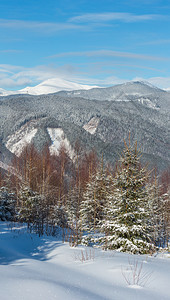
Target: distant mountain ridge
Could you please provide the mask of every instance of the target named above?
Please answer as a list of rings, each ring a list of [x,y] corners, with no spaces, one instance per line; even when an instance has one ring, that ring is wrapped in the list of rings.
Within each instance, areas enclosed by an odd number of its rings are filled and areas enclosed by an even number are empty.
[[[35,86],[31,87],[29,86],[23,89],[17,90],[19,91],[11,91],[5,90],[0,88],[0,96],[5,96],[19,94],[24,94],[37,95],[46,94],[55,93],[62,90],[68,91],[73,90],[85,89],[85,90],[97,87],[97,86],[81,84],[74,82],[66,80],[59,78],[53,78],[46,80],[39,84]]]
[[[22,94],[39,95],[59,92],[62,91],[66,92],[72,91],[76,92],[75,95],[77,94],[78,95],[79,90],[84,90],[86,91],[91,89],[99,89],[98,94],[98,100],[99,100],[102,87],[86,84],[82,84],[78,82],[74,82],[69,80],[62,79],[62,78],[55,77],[46,80],[35,86],[28,86],[22,89],[18,90],[7,90],[0,88],[0,96],[6,96],[11,95]],[[137,87],[137,85],[139,85],[143,86],[142,89],[142,94],[144,93],[146,94],[151,92],[152,93],[154,89],[160,92],[169,92],[170,88],[164,89],[164,90],[157,87],[153,85],[146,81],[130,81],[122,84],[117,84],[113,86],[109,87],[106,88],[107,93],[109,93],[109,89],[114,89],[114,93],[116,94],[121,92],[122,91],[125,93],[130,94],[128,93],[134,94],[136,90],[136,95],[138,94],[140,95],[139,87]],[[87,97],[93,98],[93,93],[95,92],[96,94],[96,90],[92,91],[90,92],[92,93],[86,93],[84,92],[81,94]],[[114,95],[112,99],[111,95],[110,94],[110,100],[114,100]],[[73,93],[69,93],[70,97]],[[135,87],[136,84],[136,88]]]
[[[103,156],[105,161],[112,163],[119,158],[119,154],[123,146],[123,141],[128,139],[129,132],[131,132],[131,142],[133,143],[137,140],[143,155],[143,162],[149,161],[151,167],[157,166],[160,171],[170,166],[169,148],[170,144],[169,129],[170,114],[169,116],[170,100],[170,93],[166,92],[142,82],[132,82],[107,88],[95,88],[88,90],[61,91],[56,93],[40,95],[12,95],[5,97],[0,97],[0,136],[1,146],[0,161],[8,163],[13,155],[19,155],[26,144],[33,143],[40,151],[47,143],[53,153],[58,151],[59,145],[64,144],[72,157],[74,156],[74,150],[75,142],[79,141],[83,148],[88,151],[93,148],[97,151],[99,158]]]
[[[111,87],[103,88],[93,88],[89,90],[69,91],[62,91],[57,93],[62,96],[73,97],[82,97],[86,99],[91,99],[102,100],[115,101],[137,101],[149,107],[156,109],[163,108],[161,109],[170,110],[170,94],[167,92],[149,84],[145,82],[137,81],[132,82],[128,82],[123,84],[115,85]]]
[[[66,80],[59,78],[52,78],[47,80],[46,80],[36,86],[32,87],[27,87],[23,89],[16,91],[8,91],[0,88],[0,96],[4,96],[24,94],[33,95],[41,95],[58,93],[59,96],[73,98],[79,97],[91,100],[98,100],[102,101],[106,100],[111,101],[137,101],[145,105],[154,109],[159,109],[170,110],[170,105],[169,101],[170,97],[170,93],[168,90],[166,91],[154,86],[147,82],[139,81],[132,81],[121,84],[116,85],[109,87],[103,88],[96,86],[89,85],[85,85]]]

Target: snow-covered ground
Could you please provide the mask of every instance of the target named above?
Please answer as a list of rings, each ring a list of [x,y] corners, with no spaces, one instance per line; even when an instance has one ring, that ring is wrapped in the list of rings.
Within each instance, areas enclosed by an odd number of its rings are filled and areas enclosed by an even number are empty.
[[[161,300],[170,299],[170,256],[164,254],[155,257],[131,255],[127,254],[108,251],[106,252],[99,249],[92,249],[81,246],[76,248],[71,248],[67,242],[63,244],[60,238],[48,237],[39,237],[34,234],[26,233],[26,229],[22,226],[4,222],[0,222],[0,300],[52,300],[56,299],[61,300],[79,300],[83,299],[96,300],[121,300],[125,299],[134,300]],[[132,268],[136,265],[136,271]],[[84,255],[85,261],[82,260]]]

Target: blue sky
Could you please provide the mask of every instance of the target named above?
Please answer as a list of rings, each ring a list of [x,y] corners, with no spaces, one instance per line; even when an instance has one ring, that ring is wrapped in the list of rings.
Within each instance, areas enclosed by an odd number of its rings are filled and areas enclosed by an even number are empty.
[[[131,80],[146,80],[157,86],[164,88],[170,87],[170,1],[162,0],[93,0],[89,1],[85,0],[35,0],[0,0],[0,88],[15,90],[30,85],[35,85],[49,78],[57,77],[86,84],[96,84],[102,86],[108,86]]]

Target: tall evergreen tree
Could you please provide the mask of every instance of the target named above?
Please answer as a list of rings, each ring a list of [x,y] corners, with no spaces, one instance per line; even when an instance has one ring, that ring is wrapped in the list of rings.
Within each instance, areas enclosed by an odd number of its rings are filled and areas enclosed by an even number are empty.
[[[70,189],[67,195],[66,208],[66,209],[68,224],[70,231],[70,244],[75,245],[76,245],[79,243],[80,239],[79,216],[80,218],[80,204],[82,197],[82,193],[80,185],[77,187],[76,185],[74,188]]]
[[[15,219],[15,215],[16,211],[15,208],[16,202],[16,198],[14,193],[9,191],[9,190],[6,186],[2,186],[0,189],[0,220],[5,221],[14,221]]]
[[[22,222],[26,222],[28,225],[28,227],[33,226],[33,225],[38,217],[39,203],[40,201],[38,193],[33,192],[28,186],[22,186],[20,189],[18,197],[19,197],[19,201],[18,216],[20,221]]]
[[[84,193],[80,208],[80,227],[82,231],[86,234],[85,240],[89,241],[94,238],[94,234],[100,232],[101,223],[104,217],[104,209],[106,205],[107,193],[108,195],[109,189],[109,180],[104,171],[102,166],[96,173],[91,176]]]
[[[154,180],[151,186],[150,193],[150,207],[152,212],[152,216],[151,216],[153,224],[153,236],[154,244],[158,247],[164,247],[166,238],[165,237],[165,229],[164,224],[165,226],[164,220],[165,203],[163,195],[161,195],[160,189],[161,189],[160,185],[158,183],[158,179],[155,174],[155,176]]]
[[[140,160],[140,154],[137,149],[137,145],[128,147],[125,142],[125,148],[121,156],[113,182],[113,188],[108,198],[106,210],[106,217],[103,222],[102,229],[106,235],[102,240],[106,249],[116,249],[120,251],[134,253],[147,253],[151,251],[153,247],[152,240],[152,229],[150,203],[150,190],[148,182],[148,173],[146,168],[141,167]]]

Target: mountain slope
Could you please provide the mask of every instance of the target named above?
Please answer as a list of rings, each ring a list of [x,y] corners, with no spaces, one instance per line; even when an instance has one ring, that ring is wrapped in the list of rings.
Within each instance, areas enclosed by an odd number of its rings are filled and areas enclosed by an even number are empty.
[[[74,97],[72,98],[78,97],[82,97],[86,99],[94,99],[102,101],[104,100],[115,101],[134,101],[139,102],[144,105],[150,107],[154,109],[159,109],[161,108],[165,110],[170,110],[170,94],[167,92],[151,85],[147,83],[136,81],[138,82],[128,82],[124,84],[121,84],[106,88],[95,88],[88,90],[70,91],[68,92],[64,91],[57,93],[61,96]]]
[[[97,89],[105,100],[100,100],[86,99],[79,96],[73,96],[73,92],[65,92],[53,94],[36,96],[26,95],[17,95],[0,98],[0,135],[2,143],[4,146],[3,154],[8,150],[18,155],[22,149],[24,144],[33,142],[40,151],[46,143],[52,149],[57,149],[59,143],[66,142],[69,151],[73,151],[75,142],[79,141],[84,149],[89,150],[95,147],[100,159],[104,154],[104,160],[113,163],[119,158],[119,154],[124,145],[123,140],[128,140],[129,131],[131,134],[131,143],[137,140],[143,154],[143,161],[149,161],[151,167],[157,166],[160,171],[168,167],[170,163],[169,150],[169,112],[162,108],[156,109],[151,105],[147,105],[140,101],[132,100],[130,94],[128,101],[107,101],[107,92],[112,93],[115,87],[107,88]],[[154,105],[155,94],[163,95],[161,90],[139,83],[134,83],[134,89],[132,84],[120,85],[120,94],[125,87],[132,93],[135,89],[144,94],[150,92],[150,100]],[[158,104],[166,105],[164,99],[157,97]],[[79,91],[81,93],[90,93],[95,90]],[[141,89],[144,85],[144,91]],[[118,93],[118,85],[116,88]]]

